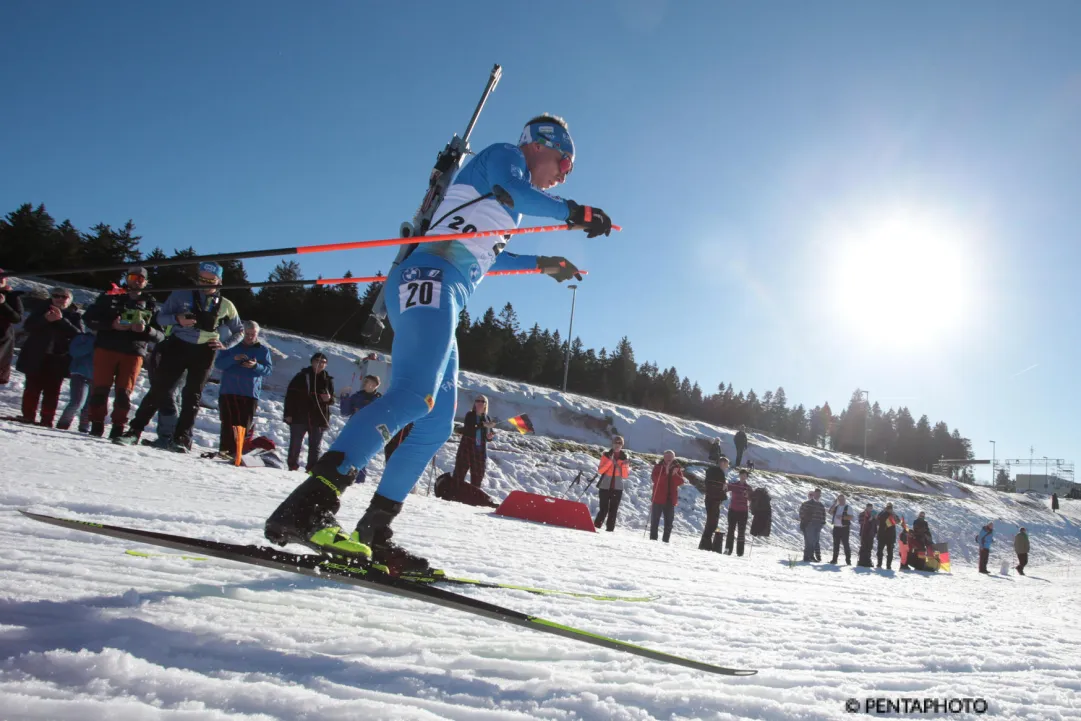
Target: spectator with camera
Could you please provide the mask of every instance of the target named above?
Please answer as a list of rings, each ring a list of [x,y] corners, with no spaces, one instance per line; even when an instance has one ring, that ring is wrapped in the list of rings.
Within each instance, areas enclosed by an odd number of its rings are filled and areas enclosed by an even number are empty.
[[[250,438],[256,410],[261,393],[263,379],[273,372],[273,363],[270,350],[259,342],[260,325],[254,321],[245,321],[242,342],[234,348],[220,351],[215,362],[215,367],[222,371],[219,393],[220,432],[219,453],[231,456],[244,451],[236,446],[235,427],[245,428],[245,438]]]
[[[179,452],[190,452],[192,442],[191,433],[199,408],[202,391],[208,379],[217,352],[237,345],[243,337],[243,324],[233,304],[221,296],[217,287],[222,281],[222,267],[213,261],[199,263],[197,279],[198,289],[173,291],[157,313],[157,321],[160,326],[173,326],[168,337],[159,345],[160,361],[149,391],[142,401],[128,431],[113,441],[123,445],[134,445],[181,375],[186,371],[187,379],[183,387],[178,420],[167,448]],[[231,333],[223,343],[219,334],[222,325]]]

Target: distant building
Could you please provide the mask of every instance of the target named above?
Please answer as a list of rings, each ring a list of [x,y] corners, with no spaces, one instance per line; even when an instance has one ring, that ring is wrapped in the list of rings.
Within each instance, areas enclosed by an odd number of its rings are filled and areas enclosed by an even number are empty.
[[[1062,495],[1068,494],[1070,490],[1081,487],[1077,484],[1065,479],[1060,478],[1054,475],[1034,474],[1015,474],[1016,492],[1032,491],[1049,495],[1055,493]]]

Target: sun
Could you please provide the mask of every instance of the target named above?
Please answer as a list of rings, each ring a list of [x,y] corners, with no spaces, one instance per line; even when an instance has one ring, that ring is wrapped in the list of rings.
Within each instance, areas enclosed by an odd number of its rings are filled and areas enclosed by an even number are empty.
[[[911,209],[895,209],[868,216],[865,220],[850,224],[829,239],[831,254],[828,276],[832,315],[844,330],[863,341],[877,345],[896,346],[943,343],[951,333],[962,329],[968,315],[971,298],[972,263],[968,261],[970,239],[965,231],[955,222],[927,211]]]

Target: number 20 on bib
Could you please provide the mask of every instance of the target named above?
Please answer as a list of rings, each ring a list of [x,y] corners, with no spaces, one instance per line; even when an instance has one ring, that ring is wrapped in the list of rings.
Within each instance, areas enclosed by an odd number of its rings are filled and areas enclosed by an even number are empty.
[[[417,308],[439,308],[442,287],[443,273],[441,269],[430,268],[410,267],[402,271],[402,280],[399,286],[400,311],[404,312]]]

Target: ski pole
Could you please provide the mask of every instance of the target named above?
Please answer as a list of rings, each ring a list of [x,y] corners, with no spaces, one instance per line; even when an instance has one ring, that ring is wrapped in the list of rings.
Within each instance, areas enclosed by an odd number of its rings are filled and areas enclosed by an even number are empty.
[[[98,272],[126,270],[134,263],[142,263],[154,268],[182,265],[191,265],[209,261],[237,260],[287,255],[301,255],[348,250],[355,250],[409,244],[417,244],[472,239],[497,236],[509,236],[570,230],[577,228],[566,224],[551,225],[421,236],[408,238],[399,237],[371,240],[301,246],[272,249],[160,259],[147,259],[119,264],[74,268],[62,268],[26,271],[1,271],[0,277],[19,275],[31,275],[48,276],[87,272]],[[619,226],[613,225],[612,230],[622,230]]]

